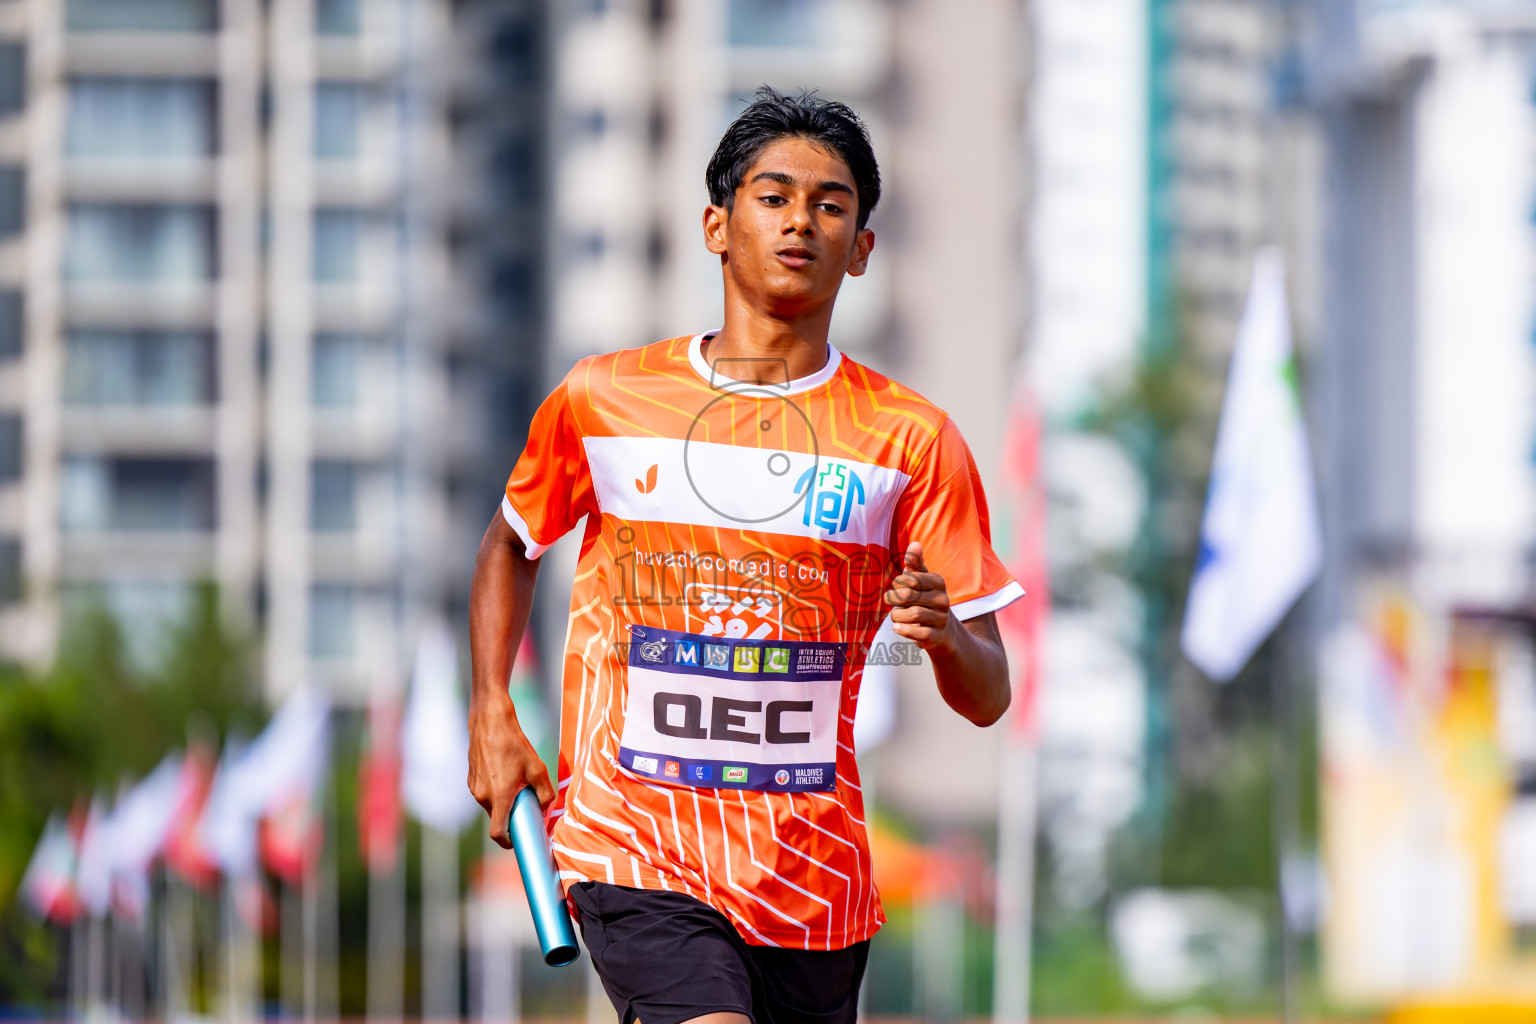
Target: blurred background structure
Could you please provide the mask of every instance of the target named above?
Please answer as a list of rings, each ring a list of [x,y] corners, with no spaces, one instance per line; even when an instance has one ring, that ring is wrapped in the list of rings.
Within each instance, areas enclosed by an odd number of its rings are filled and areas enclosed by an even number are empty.
[[[886,184],[869,275],[846,282],[832,329],[836,345],[951,410],[986,477],[999,547],[1042,597],[1015,650],[1015,721],[980,733],[943,708],[926,669],[905,667],[862,701],[860,739],[877,867],[892,920],[872,951],[866,1012],[928,1019],[1113,1014],[1421,1013],[1536,1012],[1536,595],[1531,574],[1536,517],[1536,3],[1507,0],[0,0],[0,868],[0,1008],[83,1016],[603,1018],[584,967],[547,973],[528,952],[516,871],[479,841],[460,787],[464,623],[472,558],[537,403],[579,357],[717,326],[720,272],[700,241],[704,167],[721,131],[760,83],[849,101],[869,122]],[[1257,252],[1281,253],[1296,354],[1291,380],[1312,442],[1325,555],[1316,584],[1232,682],[1210,681],[1179,650],[1219,420]],[[575,540],[547,554],[534,630],[511,684],[548,754]]]

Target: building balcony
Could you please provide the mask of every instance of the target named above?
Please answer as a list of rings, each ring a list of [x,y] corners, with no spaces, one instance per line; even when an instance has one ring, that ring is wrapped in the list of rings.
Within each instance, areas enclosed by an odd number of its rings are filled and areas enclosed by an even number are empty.
[[[211,157],[194,157],[163,159],[148,157],[71,156],[63,164],[63,191],[68,200],[113,203],[214,203],[219,197],[219,161]]]
[[[213,577],[215,570],[215,534],[209,531],[163,532],[157,531],[66,532],[61,538],[59,576],[63,582],[86,582],[135,575],[192,580]]]
[[[216,321],[217,296],[215,282],[158,283],[68,282],[65,287],[62,304],[65,322],[72,326],[212,328]]]
[[[91,74],[169,77],[217,75],[219,68],[219,37],[215,33],[93,30],[70,32],[66,37],[63,63],[66,74]]]
[[[213,406],[202,405],[169,407],[135,406],[97,407],[66,406],[60,419],[60,441],[65,449],[74,452],[108,455],[121,454],[166,456],[187,455],[209,455],[214,452],[217,436],[217,412]]]

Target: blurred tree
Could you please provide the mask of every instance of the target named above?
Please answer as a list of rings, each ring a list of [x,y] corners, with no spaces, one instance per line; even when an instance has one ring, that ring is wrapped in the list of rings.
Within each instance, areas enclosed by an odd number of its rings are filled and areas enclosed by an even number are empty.
[[[222,611],[216,586],[198,584],[183,621],[166,626],[156,665],[147,672],[133,668],[119,624],[99,599],[88,599],[67,619],[52,666],[40,674],[18,665],[0,665],[0,1003],[17,1004],[45,999],[57,969],[45,931],[16,900],[16,888],[49,812],[68,809],[97,792],[112,793],[123,779],[140,777],[169,752],[185,745],[189,723],[201,721],[221,736],[232,727],[250,736],[260,724],[263,713],[254,671],[252,638],[232,625]]]

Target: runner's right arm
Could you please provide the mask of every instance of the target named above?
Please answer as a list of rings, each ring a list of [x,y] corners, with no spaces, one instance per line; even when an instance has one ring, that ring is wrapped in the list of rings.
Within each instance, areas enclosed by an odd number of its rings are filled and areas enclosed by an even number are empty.
[[[523,541],[498,510],[484,535],[477,556],[470,597],[470,640],[472,664],[472,688],[469,713],[470,748],[468,785],[475,800],[490,814],[489,836],[503,848],[512,848],[506,822],[514,798],[525,786],[532,786],[542,805],[547,806],[556,796],[545,765],[521,729],[507,686],[516,653],[529,620],[539,561],[527,557]]]

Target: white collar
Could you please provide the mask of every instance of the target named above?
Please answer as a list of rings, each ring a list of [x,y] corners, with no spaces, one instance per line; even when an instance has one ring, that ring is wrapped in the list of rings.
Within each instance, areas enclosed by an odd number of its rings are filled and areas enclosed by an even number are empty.
[[[696,373],[713,387],[723,390],[734,391],[744,389],[767,390],[776,395],[788,395],[800,393],[830,381],[837,371],[842,361],[842,353],[828,341],[828,357],[824,366],[813,374],[783,383],[760,383],[739,381],[716,372],[702,356],[702,344],[705,339],[714,337],[722,330],[718,328],[694,336],[689,343],[689,360]]]

